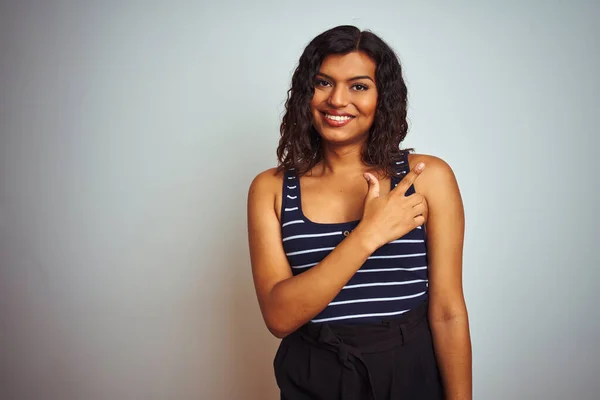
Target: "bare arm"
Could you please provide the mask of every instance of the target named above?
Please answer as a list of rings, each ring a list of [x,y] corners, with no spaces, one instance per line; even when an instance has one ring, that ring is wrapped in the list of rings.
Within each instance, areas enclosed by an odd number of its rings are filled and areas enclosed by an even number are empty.
[[[452,170],[444,161],[431,156],[413,155],[410,163],[421,161],[427,162],[428,168],[415,186],[415,190],[424,194],[427,200],[429,214],[426,225],[429,268],[429,288],[430,296],[429,317],[433,336],[436,355],[445,390],[446,400],[467,400],[472,398],[472,385],[471,346],[467,311],[463,295],[462,280],[462,264],[464,229],[464,211],[458,186]]]
[[[275,193],[281,189],[281,181],[274,176],[273,171],[269,170],[257,176],[251,185],[248,197],[248,233],[250,253],[255,289],[263,317],[268,328],[277,337],[284,337],[307,322],[319,313],[330,303],[367,259],[378,247],[395,237],[399,237],[423,222],[423,204],[419,196],[405,197],[404,194],[419,172],[413,171],[404,178],[402,185],[397,186],[397,192],[379,198],[379,182],[372,176],[365,204],[365,210],[362,221],[352,233],[347,237],[328,255],[320,263],[299,275],[293,276],[282,245],[281,228],[275,209]],[[395,221],[389,221],[392,214]]]

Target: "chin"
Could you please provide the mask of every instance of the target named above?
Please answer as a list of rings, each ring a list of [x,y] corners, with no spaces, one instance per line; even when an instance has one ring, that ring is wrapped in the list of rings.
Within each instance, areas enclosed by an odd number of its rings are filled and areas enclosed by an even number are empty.
[[[324,127],[324,129],[319,130],[322,140],[329,143],[342,145],[349,144],[353,144],[359,142],[363,142],[368,137],[368,133],[360,133],[354,132],[344,131],[338,128],[334,128]]]

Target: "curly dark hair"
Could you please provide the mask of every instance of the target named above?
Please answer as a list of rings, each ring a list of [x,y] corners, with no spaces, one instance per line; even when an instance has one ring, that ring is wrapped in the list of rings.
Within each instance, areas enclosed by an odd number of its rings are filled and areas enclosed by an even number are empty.
[[[393,49],[375,34],[369,31],[362,31],[355,27],[343,25],[327,30],[316,37],[308,44],[300,58],[292,78],[291,87],[288,91],[284,114],[280,128],[281,135],[277,149],[278,171],[294,168],[299,175],[303,175],[317,164],[322,158],[322,149],[320,143],[320,136],[313,125],[310,103],[314,93],[314,80],[324,59],[331,54],[345,54],[356,51],[364,52],[376,63],[376,82],[378,97],[374,120],[369,133],[367,143],[361,156],[363,162],[367,165],[375,166],[389,176],[393,174],[394,162],[402,157],[403,153],[412,149],[399,150],[408,130],[407,115],[407,88],[402,75],[402,69],[397,56]]]

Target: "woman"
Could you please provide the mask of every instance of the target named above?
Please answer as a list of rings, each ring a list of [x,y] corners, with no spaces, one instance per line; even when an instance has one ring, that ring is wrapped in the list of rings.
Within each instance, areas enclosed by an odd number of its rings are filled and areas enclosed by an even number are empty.
[[[462,288],[463,206],[453,170],[440,158],[399,150],[407,131],[407,91],[398,59],[392,49],[375,34],[349,26],[340,26],[320,34],[306,47],[293,76],[277,151],[280,166],[260,173],[251,184],[248,200],[249,243],[254,282],[261,311],[268,329],[278,338],[283,338],[273,364],[282,399],[471,399],[471,348],[467,313]]]

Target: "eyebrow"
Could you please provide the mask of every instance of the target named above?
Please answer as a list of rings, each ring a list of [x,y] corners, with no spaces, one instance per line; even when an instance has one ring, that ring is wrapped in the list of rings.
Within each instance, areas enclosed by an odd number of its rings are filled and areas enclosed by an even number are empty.
[[[374,80],[369,76],[365,75],[361,76],[358,76],[348,79],[348,81],[351,81],[365,79],[371,80],[374,84]],[[321,72],[319,72],[316,74],[324,77],[330,80],[335,81],[335,79],[328,75]]]

